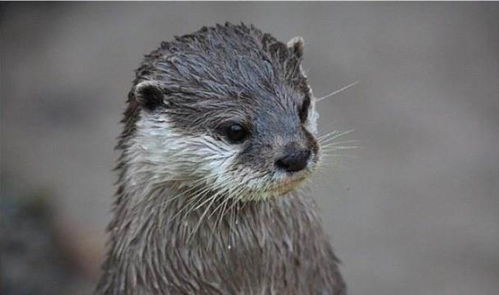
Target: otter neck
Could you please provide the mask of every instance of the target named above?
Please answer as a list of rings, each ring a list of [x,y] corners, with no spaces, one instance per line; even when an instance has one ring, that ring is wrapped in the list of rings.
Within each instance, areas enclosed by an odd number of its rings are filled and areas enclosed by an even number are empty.
[[[111,247],[108,258],[104,266],[105,273],[98,288],[104,294],[126,294],[196,292],[211,290],[208,294],[233,294],[237,293],[258,294],[269,292],[274,287],[292,294],[309,293],[311,287],[334,288],[343,281],[338,276],[335,257],[319,224],[314,202],[310,199],[296,194],[292,194],[264,201],[250,201],[242,203],[231,203],[231,207],[221,216],[209,210],[209,203],[190,211],[179,212],[188,206],[189,198],[179,197],[178,192],[167,186],[155,188],[124,183],[118,191],[114,220],[110,223]]]
[[[291,241],[306,233],[299,231],[302,229],[308,232],[319,227],[319,219],[316,213],[315,202],[310,198],[292,192],[282,196],[259,201],[243,201],[232,199],[224,199],[213,193],[204,194],[202,198],[189,194],[194,190],[187,188],[180,190],[173,185],[165,184],[161,187],[129,185],[125,184],[119,190],[119,194],[115,209],[115,218],[110,226],[115,248],[130,251],[136,251],[140,256],[144,256],[143,251],[152,248],[159,249],[166,246],[186,247],[191,250],[199,246],[204,248],[215,247],[226,248],[230,250],[237,247],[239,243],[243,243],[247,246],[252,243],[261,246],[269,236],[277,240],[283,239]],[[239,236],[243,233],[251,236]]]

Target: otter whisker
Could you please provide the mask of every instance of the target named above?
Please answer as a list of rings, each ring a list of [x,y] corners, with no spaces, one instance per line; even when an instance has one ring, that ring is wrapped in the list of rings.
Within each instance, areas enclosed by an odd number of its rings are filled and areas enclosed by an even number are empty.
[[[209,198],[205,198],[209,196],[210,196],[210,192],[214,192],[212,191],[214,190],[208,187],[205,187],[196,193],[191,196],[189,201],[184,205],[185,209],[181,209],[184,211],[183,218],[184,219],[188,217],[190,213],[194,212],[207,202],[209,201]]]
[[[335,133],[334,131],[325,136],[317,138],[320,143],[324,143],[324,142],[333,140],[338,138],[349,134],[355,131],[352,129],[350,130],[349,130],[341,132],[337,132]]]
[[[330,143],[326,143],[326,145],[334,145],[345,144],[358,143],[361,141],[357,140],[346,140],[342,141],[335,141]],[[325,145],[320,145],[323,146]]]
[[[194,191],[193,195],[189,196],[189,199],[183,206],[172,218],[173,220],[180,216],[184,212],[182,220],[183,219],[184,219],[188,216],[190,212],[194,211],[193,206],[198,202],[202,200],[202,197],[207,195],[209,191],[208,187],[203,189],[198,191]]]
[[[190,212],[194,211],[198,209],[211,200],[207,199],[203,201],[202,196],[205,196],[205,193],[212,191],[214,192],[214,195],[218,195],[222,193],[219,191],[219,187],[221,187],[221,184],[217,184],[212,187],[208,186],[193,198],[194,202],[193,204],[192,200],[189,204],[191,208]],[[224,180],[219,182],[224,183]],[[213,180],[214,183],[217,180]]]
[[[329,151],[344,150],[359,149],[363,147],[359,146],[344,146],[336,145],[332,145],[330,146],[326,146],[322,148],[322,151]]]
[[[354,82],[349,84],[343,87],[328,94],[319,98],[316,98],[316,102],[319,102],[327,98],[331,97],[344,91],[358,84],[359,82],[360,81],[356,81]]]
[[[233,199],[229,198],[225,198],[212,212],[207,218],[208,219],[212,218],[215,215],[215,221],[212,227],[210,227],[211,230],[210,243],[215,236],[221,224],[224,214],[225,208],[227,203]],[[214,214],[218,213],[219,216],[217,216]]]
[[[338,130],[334,130],[329,132],[328,132],[317,137],[317,141],[318,139],[319,141],[323,139],[329,137],[327,136],[335,135],[340,132]]]
[[[203,220],[207,213],[210,209],[217,198],[218,198],[219,194],[220,193],[217,193],[213,195],[207,199],[212,201],[206,206],[206,208],[200,217],[198,222],[195,226],[188,239],[188,242],[192,236],[194,236],[203,221]]]
[[[210,218],[218,213],[220,209],[220,216],[215,219],[218,220],[219,217],[222,218],[224,208],[231,198],[225,198],[213,211],[208,217],[209,218]],[[216,220],[215,224],[215,228],[217,227],[219,223]]]

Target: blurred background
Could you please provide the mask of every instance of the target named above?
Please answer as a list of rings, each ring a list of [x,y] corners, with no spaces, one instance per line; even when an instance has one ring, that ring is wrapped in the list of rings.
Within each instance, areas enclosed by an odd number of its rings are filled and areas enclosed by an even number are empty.
[[[314,179],[312,189],[320,206],[323,221],[342,264],[342,270],[351,294],[423,295],[466,294],[499,295],[499,3],[49,3],[1,3],[0,8],[1,92],[0,294],[90,294],[98,277],[106,239],[105,228],[108,223],[116,176],[112,171],[117,154],[112,150],[121,129],[119,123],[133,75],[143,56],[173,36],[192,32],[203,26],[227,21],[251,23],[285,41],[296,35],[303,36],[306,43],[304,64],[316,96],[322,96],[358,80],[358,85],[319,103],[321,132],[355,129],[343,139],[358,139],[363,149],[347,152],[331,161]]]

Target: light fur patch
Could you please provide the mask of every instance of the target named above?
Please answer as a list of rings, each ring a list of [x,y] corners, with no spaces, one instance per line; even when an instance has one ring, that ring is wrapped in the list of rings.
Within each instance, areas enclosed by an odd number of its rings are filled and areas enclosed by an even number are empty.
[[[263,199],[283,194],[278,185],[286,181],[291,182],[303,178],[312,171],[303,171],[291,177],[277,171],[258,172],[248,166],[234,164],[242,146],[230,144],[206,134],[201,136],[184,134],[174,130],[166,114],[162,114],[142,112],[137,124],[136,134],[129,140],[129,146],[125,155],[128,165],[123,184],[140,200],[140,195],[149,194],[156,189],[166,185],[188,190],[193,194],[216,194],[221,197],[235,198],[242,200],[250,200]],[[313,134],[317,129],[317,114],[313,100],[306,126]]]

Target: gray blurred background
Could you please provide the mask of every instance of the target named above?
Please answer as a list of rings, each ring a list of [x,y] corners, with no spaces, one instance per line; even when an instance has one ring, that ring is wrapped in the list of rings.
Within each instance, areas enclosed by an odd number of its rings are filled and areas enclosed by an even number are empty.
[[[227,21],[251,23],[285,41],[298,34],[305,38],[305,66],[317,97],[356,81],[358,85],[319,103],[321,131],[355,129],[345,139],[359,139],[362,149],[345,152],[314,178],[313,187],[325,225],[338,255],[343,261],[342,269],[351,294],[424,294],[451,295],[470,294],[499,295],[499,3],[65,3],[12,4],[2,3],[0,7],[1,81],[1,176],[2,260],[0,286],[6,294],[89,294],[98,275],[105,242],[105,226],[109,220],[115,177],[112,171],[116,154],[113,149],[121,127],[119,123],[134,72],[143,55],[174,36],[192,32],[203,26]]]

